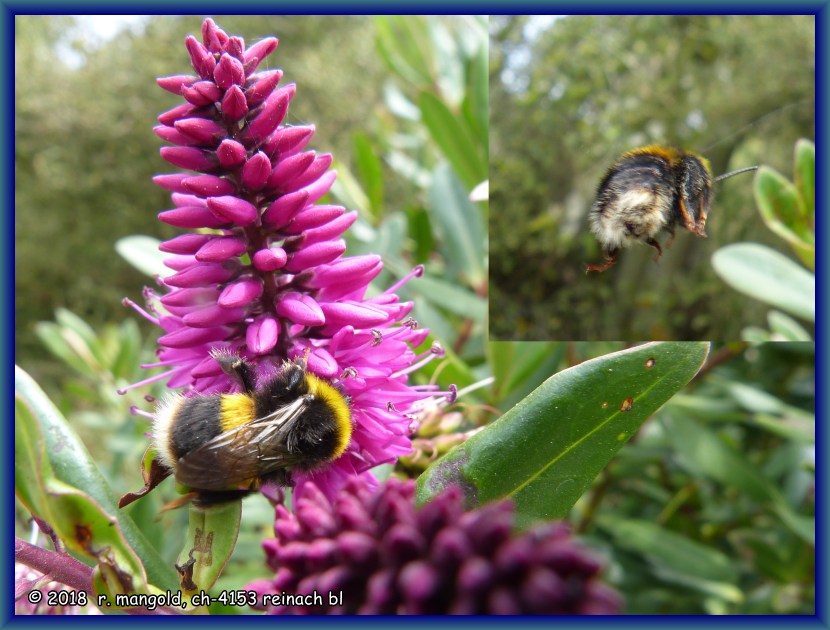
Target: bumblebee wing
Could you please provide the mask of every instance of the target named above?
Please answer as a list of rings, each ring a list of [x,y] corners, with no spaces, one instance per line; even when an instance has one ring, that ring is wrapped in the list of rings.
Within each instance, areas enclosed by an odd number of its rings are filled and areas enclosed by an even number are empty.
[[[290,452],[287,446],[289,430],[308,404],[305,398],[300,398],[268,415],[222,433],[189,452],[179,460],[176,469],[176,478],[178,482],[200,490],[220,490],[253,485],[259,478],[302,462],[301,456]]]

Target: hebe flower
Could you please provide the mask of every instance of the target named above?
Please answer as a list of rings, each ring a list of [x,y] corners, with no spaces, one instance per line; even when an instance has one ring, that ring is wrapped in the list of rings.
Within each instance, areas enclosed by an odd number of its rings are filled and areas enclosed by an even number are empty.
[[[571,538],[566,523],[546,523],[521,534],[513,534],[514,516],[511,502],[501,501],[465,513],[461,490],[452,487],[420,509],[414,508],[414,482],[391,479],[372,492],[358,480],[351,480],[335,500],[330,500],[310,483],[292,513],[278,504],[274,538],[263,543],[268,562],[276,577],[257,581],[247,586],[260,596],[291,594],[321,594],[323,606],[269,606],[266,611],[277,614],[614,614],[622,608],[619,596],[599,579],[601,564]],[[329,607],[328,592],[342,592],[342,606]]]
[[[336,178],[331,155],[304,150],[315,130],[314,125],[290,126],[283,123],[297,86],[280,84],[284,72],[278,69],[258,70],[263,60],[277,48],[277,39],[268,37],[247,48],[242,38],[229,36],[210,19],[203,22],[201,42],[189,35],[185,43],[196,74],[159,78],[159,86],[184,98],[184,102],[159,116],[156,134],[174,146],[161,148],[161,156],[174,166],[196,172],[159,175],[154,181],[172,193],[173,208],[159,213],[160,221],[192,231],[162,243],[161,250],[172,255],[165,263],[175,273],[159,280],[160,291],[144,290],[149,312],[140,311],[165,331],[159,339],[158,362],[144,367],[165,367],[166,371],[150,380],[168,378],[168,387],[206,394],[227,392],[235,386],[209,354],[218,347],[237,353],[256,364],[259,376],[264,378],[286,359],[306,358],[309,371],[336,382],[350,399],[355,426],[350,449],[332,467],[314,478],[331,495],[347,476],[358,474],[410,451],[411,414],[432,389],[407,385],[408,373],[440,352],[436,347],[419,356],[413,351],[429,334],[408,316],[414,304],[400,301],[394,290],[423,270],[419,267],[397,285],[371,298],[365,296],[369,284],[384,266],[378,255],[343,257],[347,245],[341,237],[358,216],[340,206],[316,203],[327,193]]]

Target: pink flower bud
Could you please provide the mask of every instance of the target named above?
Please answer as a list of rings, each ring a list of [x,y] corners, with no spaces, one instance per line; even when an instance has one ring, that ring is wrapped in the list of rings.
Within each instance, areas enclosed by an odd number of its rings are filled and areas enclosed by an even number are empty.
[[[225,133],[224,128],[215,121],[199,117],[193,118],[184,118],[176,121],[174,125],[176,129],[200,142],[205,143],[214,141]]]
[[[157,79],[157,84],[164,89],[176,95],[181,95],[184,88],[189,87],[199,79],[191,75],[172,75],[174,76],[161,77]]]
[[[235,192],[236,188],[232,181],[213,175],[202,175],[184,179],[182,184],[187,191],[200,196],[207,197],[225,195],[229,195]]]
[[[212,81],[201,81],[195,83],[191,86],[183,89],[182,96],[189,102],[198,107],[201,107],[214,104],[222,95],[222,90]]]
[[[237,257],[246,251],[247,247],[245,240],[240,237],[216,237],[209,234],[210,239],[201,246],[196,253],[195,258],[201,262],[223,262],[232,258]]]
[[[216,152],[220,165],[226,168],[234,168],[244,163],[246,158],[247,153],[245,147],[240,143],[235,140],[229,139],[225,139],[220,144]]]
[[[243,186],[249,190],[254,191],[260,191],[265,185],[271,172],[271,162],[263,152],[259,151],[252,156],[245,164],[242,169],[241,176]]]
[[[319,304],[310,296],[295,292],[291,292],[282,296],[277,303],[276,311],[279,316],[284,317],[295,323],[307,326],[319,326],[325,323],[325,316]]]
[[[218,217],[234,223],[241,226],[245,226],[250,224],[258,218],[258,211],[256,207],[249,202],[234,196],[227,195],[207,199],[207,208]]]
[[[262,220],[264,224],[273,229],[281,228],[290,222],[294,216],[306,207],[308,196],[307,191],[300,191],[278,197],[266,210],[263,214]]]
[[[274,90],[283,76],[283,72],[279,69],[276,69],[256,74],[249,78],[254,81],[246,88],[245,93],[249,108],[253,108],[261,104]]]
[[[162,158],[175,166],[191,170],[203,172],[213,170],[217,163],[215,156],[211,153],[203,150],[191,147],[162,147],[160,151]]]
[[[244,138],[260,143],[281,123],[288,109],[290,101],[296,90],[294,83],[276,90],[265,100],[255,118],[250,121],[243,134]]]
[[[261,61],[276,49],[278,45],[278,40],[274,37],[268,37],[260,40],[245,51],[244,56],[244,61],[245,71],[249,74],[254,72]]]
[[[336,241],[331,241],[315,244],[309,247],[289,255],[289,260],[285,268],[290,272],[297,272],[321,264],[330,262],[342,254],[346,248],[345,240],[339,239]]]
[[[265,354],[271,351],[277,343],[279,335],[279,326],[276,320],[270,316],[264,316],[257,319],[247,327],[246,336],[246,342],[249,350],[255,354]]]
[[[245,78],[245,74],[241,62],[228,54],[222,54],[217,64],[213,74],[214,79],[217,86],[226,90],[233,85],[242,85]]]
[[[252,261],[255,268],[261,271],[274,271],[285,266],[287,259],[287,254],[282,248],[276,247],[258,250],[254,255]]]
[[[205,47],[192,36],[188,36],[185,41],[186,46],[191,58],[191,61],[194,69],[201,78],[206,79],[212,78],[213,71],[215,67],[216,62],[213,56]]]
[[[219,304],[228,308],[246,305],[253,301],[258,299],[262,295],[263,289],[262,282],[257,279],[244,279],[230,284],[223,289],[218,299]]]
[[[222,102],[222,112],[224,119],[230,122],[236,122],[245,117],[248,112],[248,106],[244,94],[239,86],[233,84],[226,92]]]

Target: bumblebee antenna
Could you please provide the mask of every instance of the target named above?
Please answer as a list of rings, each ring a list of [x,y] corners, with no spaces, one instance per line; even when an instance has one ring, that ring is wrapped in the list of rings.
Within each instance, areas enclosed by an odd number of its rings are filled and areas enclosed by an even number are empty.
[[[756,166],[747,167],[723,174],[713,179],[713,184],[724,179],[746,172],[756,170],[760,167],[756,165]]]

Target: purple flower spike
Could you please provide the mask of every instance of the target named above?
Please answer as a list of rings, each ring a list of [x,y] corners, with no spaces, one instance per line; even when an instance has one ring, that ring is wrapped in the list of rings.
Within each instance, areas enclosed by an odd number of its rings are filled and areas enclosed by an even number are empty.
[[[156,366],[166,367],[169,387],[205,394],[228,392],[236,386],[210,355],[216,348],[240,354],[254,366],[257,379],[275,373],[285,360],[305,359],[308,370],[334,383],[350,401],[353,424],[352,440],[344,454],[327,468],[310,473],[291,471],[297,498],[312,477],[322,501],[335,497],[349,478],[371,476],[367,470],[411,451],[412,417],[436,388],[409,386],[408,373],[438,354],[414,350],[429,334],[407,317],[413,303],[400,301],[393,291],[416,272],[385,292],[366,300],[368,284],[382,271],[383,261],[376,255],[345,257],[346,243],[342,236],[359,216],[343,207],[316,203],[333,185],[332,156],[305,149],[315,132],[315,125],[287,126],[284,121],[297,88],[293,83],[282,85],[283,70],[256,69],[278,47],[275,37],[262,38],[247,49],[242,38],[229,36],[209,18],[202,24],[202,42],[191,36],[184,40],[195,74],[158,78],[159,86],[184,100],[158,117],[157,134],[172,145],[160,149],[165,161],[189,172],[159,175],[153,181],[170,192],[174,207],[159,214],[160,221],[193,232],[179,235],[159,247],[170,255],[165,264],[175,272],[159,280],[160,290],[145,290],[149,308],[141,314],[162,327]],[[366,563],[376,554],[366,540],[352,536],[345,541],[348,555]],[[328,564],[337,545],[328,542],[312,549],[315,565]],[[321,576],[320,584],[335,586],[345,577],[336,571]],[[402,549],[409,549],[406,536],[401,537]]]
[[[453,486],[419,510],[414,507],[415,482],[390,479],[375,491],[355,478],[332,500],[311,484],[301,498],[295,499],[293,514],[278,504],[274,538],[263,543],[267,562],[275,577],[257,580],[246,587],[261,596],[288,593],[309,594],[315,589],[342,593],[342,605],[271,605],[259,608],[276,615],[297,614],[546,614],[618,614],[622,608],[621,597],[602,580],[602,565],[572,538],[565,522],[543,523],[521,533],[514,533],[514,513],[510,501],[495,502],[466,513],[461,491]]]

